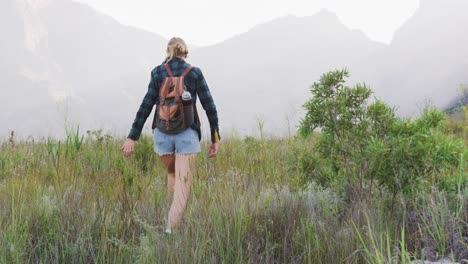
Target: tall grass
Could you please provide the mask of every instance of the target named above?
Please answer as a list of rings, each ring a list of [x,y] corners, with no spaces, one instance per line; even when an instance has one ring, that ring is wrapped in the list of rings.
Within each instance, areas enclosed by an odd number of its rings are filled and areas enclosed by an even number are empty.
[[[202,154],[198,157],[196,174],[189,203],[180,229],[170,237],[163,234],[169,202],[167,198],[164,169],[153,152],[151,139],[145,136],[138,142],[135,155],[128,159],[123,158],[119,150],[123,140],[92,130],[84,136],[77,130],[69,130],[64,141],[49,139],[38,142],[15,142],[13,138],[0,143],[0,263],[282,263],[403,263],[415,258],[426,258],[450,255],[458,261],[468,257],[466,239],[468,230],[466,206],[467,186],[461,183],[466,171],[463,164],[456,174],[446,173],[459,183],[455,192],[433,189],[417,195],[414,201],[404,201],[391,213],[389,209],[390,196],[380,193],[365,203],[348,204],[340,191],[302,182],[296,155],[305,155],[314,145],[314,140],[267,138],[231,138],[223,141],[217,159],[206,159],[207,144],[203,144]]]

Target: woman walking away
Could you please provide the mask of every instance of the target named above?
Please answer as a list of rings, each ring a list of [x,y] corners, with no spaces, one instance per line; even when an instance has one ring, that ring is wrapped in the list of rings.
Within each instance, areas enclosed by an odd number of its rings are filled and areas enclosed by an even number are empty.
[[[170,234],[173,228],[177,227],[182,217],[187,201],[190,190],[197,155],[200,151],[201,130],[196,107],[196,101],[198,96],[209,120],[211,131],[211,145],[208,151],[209,158],[216,157],[218,150],[218,143],[220,139],[218,125],[217,110],[202,72],[199,68],[190,66],[185,60],[188,54],[187,44],[180,38],[171,38],[167,46],[167,56],[163,63],[152,70],[148,90],[140,106],[127,139],[121,149],[126,158],[134,152],[135,143],[140,137],[143,126],[153,107],[156,103],[156,111],[153,122],[154,136],[154,151],[159,155],[167,170],[167,188],[171,205],[168,215],[166,233]]]

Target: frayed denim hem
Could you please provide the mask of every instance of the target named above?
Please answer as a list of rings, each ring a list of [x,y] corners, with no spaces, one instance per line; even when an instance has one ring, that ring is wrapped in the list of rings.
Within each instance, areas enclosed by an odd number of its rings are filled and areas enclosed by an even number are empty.
[[[169,153],[171,152],[167,153],[157,153],[156,151],[156,155],[157,154],[160,156],[174,155],[174,153]]]
[[[193,152],[191,153],[175,153],[176,156],[181,156],[188,155],[197,154],[201,152]]]
[[[167,153],[157,153],[156,151],[156,155],[157,154],[160,156],[174,155],[179,156],[184,155],[188,155],[197,154],[201,152],[185,153],[169,153],[171,152]]]

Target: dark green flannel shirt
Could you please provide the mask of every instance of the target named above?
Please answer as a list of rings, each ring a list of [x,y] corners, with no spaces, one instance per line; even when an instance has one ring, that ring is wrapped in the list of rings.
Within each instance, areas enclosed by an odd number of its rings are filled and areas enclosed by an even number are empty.
[[[191,94],[194,105],[196,105],[197,95],[200,99],[200,101],[207,115],[211,130],[211,141],[214,143],[220,140],[217,111],[214,102],[207,84],[201,70],[197,67],[194,67],[184,78],[184,83],[187,89]],[[128,138],[135,140],[138,140],[141,134],[143,127],[155,104],[159,104],[159,89],[162,85],[163,80],[169,76],[163,64],[153,69],[151,73],[151,78],[148,86],[148,90],[142,101],[131,129]],[[183,60],[184,59],[175,58],[168,62],[174,76],[180,76],[185,69],[190,65]],[[201,131],[200,124],[196,121],[191,127],[197,131],[200,139],[201,139]]]

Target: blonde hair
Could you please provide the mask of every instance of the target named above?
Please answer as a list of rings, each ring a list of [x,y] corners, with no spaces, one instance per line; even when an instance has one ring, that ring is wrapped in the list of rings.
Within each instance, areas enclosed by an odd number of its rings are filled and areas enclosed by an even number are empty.
[[[182,38],[176,37],[174,37],[169,40],[166,50],[167,54],[166,58],[163,63],[166,63],[176,57],[180,57],[178,58],[185,57],[188,53],[188,48],[185,42]]]

